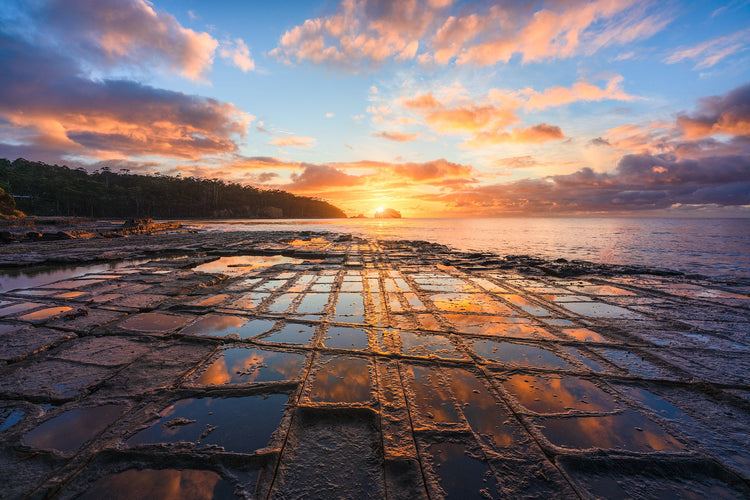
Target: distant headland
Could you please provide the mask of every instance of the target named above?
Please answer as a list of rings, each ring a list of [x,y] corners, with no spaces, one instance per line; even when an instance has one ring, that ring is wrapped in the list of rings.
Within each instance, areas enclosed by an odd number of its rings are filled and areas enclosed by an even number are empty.
[[[391,208],[380,207],[375,211],[374,218],[401,218],[402,216],[400,212],[396,210]]]
[[[141,218],[145,217],[161,219],[188,218],[346,218],[346,214],[339,208],[323,200],[297,195],[281,190],[263,190],[255,187],[213,179],[133,174],[126,170],[113,171],[105,167],[90,174],[82,168],[72,169],[66,166],[50,165],[20,158],[14,161],[0,158],[0,189],[12,195],[15,205],[7,210],[19,210],[28,215],[112,218]]]

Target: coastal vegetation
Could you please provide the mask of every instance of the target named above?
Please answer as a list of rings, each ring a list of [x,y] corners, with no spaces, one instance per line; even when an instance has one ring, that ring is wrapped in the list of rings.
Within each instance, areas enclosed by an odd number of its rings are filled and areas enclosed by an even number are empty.
[[[133,174],[126,170],[114,171],[106,167],[91,173],[82,168],[73,168],[31,161],[20,158],[14,161],[0,158],[0,187],[7,196],[0,195],[0,207],[2,211],[19,209],[29,215],[130,218],[135,217],[172,218],[342,218],[346,216],[342,210],[320,199],[301,196],[279,190],[265,190],[215,179]]]

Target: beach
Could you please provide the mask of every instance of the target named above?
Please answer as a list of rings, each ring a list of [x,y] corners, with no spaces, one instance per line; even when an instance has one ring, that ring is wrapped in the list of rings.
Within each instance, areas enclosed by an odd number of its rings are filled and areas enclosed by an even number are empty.
[[[0,327],[4,341],[0,353],[0,473],[5,497],[116,498],[118,494],[170,498],[286,498],[290,497],[361,498],[567,498],[659,496],[745,498],[750,494],[750,456],[746,450],[750,429],[750,285],[643,267],[452,250],[435,242],[369,239],[340,233],[305,231],[207,231],[194,233],[166,232],[121,237],[18,242],[4,246]]]

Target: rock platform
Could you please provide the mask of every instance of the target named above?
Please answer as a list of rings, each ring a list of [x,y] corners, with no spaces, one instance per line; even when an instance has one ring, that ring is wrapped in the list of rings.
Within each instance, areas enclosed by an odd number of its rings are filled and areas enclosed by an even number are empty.
[[[721,282],[661,271],[459,252],[424,242],[376,241],[325,233],[208,232],[14,244],[0,250],[2,294],[0,302],[0,498],[750,498],[750,284]]]

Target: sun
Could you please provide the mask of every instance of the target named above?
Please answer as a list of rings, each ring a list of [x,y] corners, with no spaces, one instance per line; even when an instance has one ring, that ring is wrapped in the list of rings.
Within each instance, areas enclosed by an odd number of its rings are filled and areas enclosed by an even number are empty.
[[[382,213],[385,209],[386,208],[382,206],[378,206],[380,207],[377,207],[375,211],[377,212],[375,213]]]

